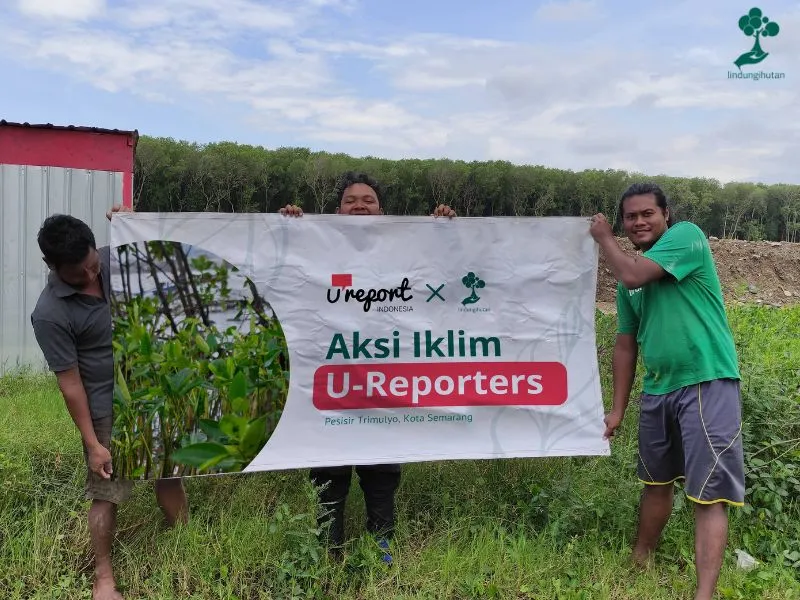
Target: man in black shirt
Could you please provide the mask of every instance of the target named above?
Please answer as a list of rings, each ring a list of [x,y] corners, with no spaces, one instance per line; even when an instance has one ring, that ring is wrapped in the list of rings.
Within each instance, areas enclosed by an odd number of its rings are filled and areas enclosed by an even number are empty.
[[[380,464],[376,465],[360,465],[355,467],[365,499],[367,518],[366,527],[376,538],[383,551],[383,560],[389,564],[393,563],[388,543],[394,533],[395,511],[395,495],[401,478],[401,464]],[[329,538],[332,549],[337,553],[344,542],[344,515],[346,499],[350,488],[353,466],[348,466],[311,468],[310,477],[316,486],[325,486],[321,493],[321,502],[331,509],[331,527]],[[338,204],[335,213],[343,215],[377,216],[384,214],[380,199],[380,187],[377,181],[362,173],[347,172],[340,179],[336,189]],[[431,216],[456,217],[456,212],[447,205],[438,205]],[[298,205],[289,205],[280,209],[280,213],[286,216],[300,217],[304,213]]]

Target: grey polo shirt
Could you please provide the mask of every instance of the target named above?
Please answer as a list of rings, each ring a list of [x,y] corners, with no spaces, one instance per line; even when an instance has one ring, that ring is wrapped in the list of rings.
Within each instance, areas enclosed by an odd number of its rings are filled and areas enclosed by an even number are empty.
[[[77,366],[87,395],[90,412],[94,420],[112,415],[114,380],[114,365],[112,343],[112,321],[110,307],[110,248],[106,246],[99,248],[101,269],[100,276],[104,299],[82,294],[64,282],[51,270],[46,286],[41,293],[31,317],[32,326],[38,343],[51,370],[57,373]]]

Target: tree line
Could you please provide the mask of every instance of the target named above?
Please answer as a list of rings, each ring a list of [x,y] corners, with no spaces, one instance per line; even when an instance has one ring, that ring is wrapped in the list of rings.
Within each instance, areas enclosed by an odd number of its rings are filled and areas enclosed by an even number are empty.
[[[413,159],[393,160],[370,157],[357,158],[341,153],[313,152],[306,148],[268,148],[225,142],[204,145],[171,139],[142,136],[137,145],[134,180],[134,201],[137,211],[246,212],[274,212],[289,203],[300,205],[307,212],[332,213],[336,205],[334,190],[338,176],[347,169],[365,171],[380,182],[384,193],[382,204],[387,215],[429,215],[437,204],[451,205],[460,216],[587,216],[602,211],[613,222],[617,221],[619,196],[630,183],[650,180],[661,185],[670,198],[674,220],[692,220],[711,237],[800,242],[800,185],[748,183],[723,184],[711,178],[685,178],[662,175],[651,176],[612,169],[575,172],[536,165],[515,165],[506,161],[461,161],[445,159]]]

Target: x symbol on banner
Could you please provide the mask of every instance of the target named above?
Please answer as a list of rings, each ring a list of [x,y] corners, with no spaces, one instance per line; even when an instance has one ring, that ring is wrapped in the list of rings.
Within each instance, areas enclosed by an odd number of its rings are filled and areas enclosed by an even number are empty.
[[[444,298],[438,292],[443,288],[445,284],[443,282],[438,288],[434,289],[430,284],[425,284],[432,293],[427,299],[426,302],[430,302],[435,296],[444,301]]]

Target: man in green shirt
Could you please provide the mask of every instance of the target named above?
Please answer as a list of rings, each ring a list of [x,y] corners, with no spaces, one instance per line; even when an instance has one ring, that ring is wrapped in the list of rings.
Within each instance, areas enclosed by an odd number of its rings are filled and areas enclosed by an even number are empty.
[[[674,483],[684,479],[685,493],[695,506],[695,545],[697,576],[696,600],[710,600],[715,590],[727,540],[727,505],[742,506],[745,497],[738,358],[726,314],[721,287],[706,236],[695,224],[685,221],[672,224],[665,193],[654,184],[634,184],[622,196],[619,210],[626,235],[642,254],[633,258],[624,252],[614,238],[612,228],[601,213],[592,217],[590,232],[603,251],[617,282],[618,333],[613,358],[613,406],[606,418],[605,438],[612,437],[623,419],[632,389],[639,352],[645,369],[640,409],[638,478],[645,484],[640,507],[639,529],[632,557],[638,564],[647,563],[672,512]]]

